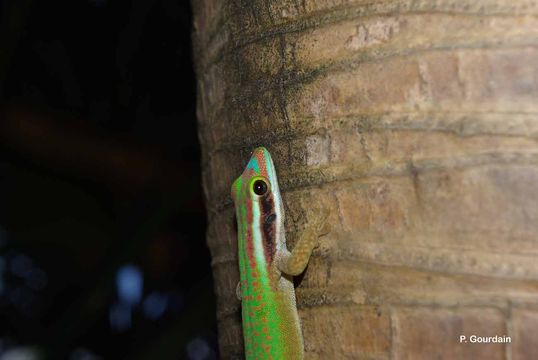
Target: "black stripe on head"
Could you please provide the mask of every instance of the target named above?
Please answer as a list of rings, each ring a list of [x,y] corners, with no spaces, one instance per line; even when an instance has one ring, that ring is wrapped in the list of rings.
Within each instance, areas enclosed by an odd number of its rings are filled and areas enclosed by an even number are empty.
[[[273,261],[276,250],[276,222],[277,218],[274,207],[274,202],[272,193],[268,193],[267,195],[260,199],[260,209],[261,217],[262,221],[260,225],[263,239],[262,240],[266,261],[269,265]]]

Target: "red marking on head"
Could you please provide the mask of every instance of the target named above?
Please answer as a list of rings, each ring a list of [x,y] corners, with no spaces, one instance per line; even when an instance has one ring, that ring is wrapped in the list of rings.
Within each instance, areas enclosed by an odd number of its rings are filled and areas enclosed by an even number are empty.
[[[258,163],[258,166],[260,171],[260,175],[264,176],[264,177],[268,178],[267,165],[263,150],[258,152],[256,154],[256,159]]]
[[[268,333],[269,330],[267,326],[265,326],[262,331],[265,333]]]
[[[256,300],[261,301],[262,299],[261,293],[260,295],[259,293],[256,297]]]

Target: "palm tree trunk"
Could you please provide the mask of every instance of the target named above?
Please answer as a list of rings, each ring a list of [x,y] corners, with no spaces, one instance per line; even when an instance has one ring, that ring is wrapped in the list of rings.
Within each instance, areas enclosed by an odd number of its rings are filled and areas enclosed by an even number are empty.
[[[286,228],[291,248],[306,225],[304,214],[311,207],[320,205],[331,209],[332,232],[322,241],[296,290],[308,359],[538,359],[538,255],[538,3],[530,0],[396,0],[392,1],[370,0],[193,0],[195,55],[197,67],[199,132],[204,155],[203,172],[209,219],[208,242],[212,255],[218,310],[220,350],[224,360],[243,356],[239,304],[234,295],[238,277],[233,205],[228,193],[233,179],[240,174],[253,147],[264,145],[272,152],[279,176],[287,213]],[[512,343],[471,344],[471,336],[511,336]]]

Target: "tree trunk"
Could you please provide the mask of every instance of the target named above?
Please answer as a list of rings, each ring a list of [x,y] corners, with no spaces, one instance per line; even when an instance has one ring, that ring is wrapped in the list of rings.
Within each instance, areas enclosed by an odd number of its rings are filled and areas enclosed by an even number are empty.
[[[235,295],[238,274],[234,212],[229,192],[232,181],[241,173],[253,148],[263,144],[273,155],[286,208],[286,229],[290,249],[306,225],[304,213],[318,203],[331,209],[332,232],[322,240],[296,290],[305,341],[306,359],[538,359],[538,172],[538,3],[530,0],[274,0],[193,0],[195,55],[197,67],[199,132],[204,155],[203,172],[209,219],[208,244],[211,249],[218,307],[219,337],[222,359],[242,358],[240,304]],[[470,336],[511,336],[512,343],[472,344]]]

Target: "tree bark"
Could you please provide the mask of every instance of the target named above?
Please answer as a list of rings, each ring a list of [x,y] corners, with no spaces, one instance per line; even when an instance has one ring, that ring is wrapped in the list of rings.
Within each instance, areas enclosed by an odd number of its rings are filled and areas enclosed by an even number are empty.
[[[315,205],[331,208],[332,232],[322,240],[296,290],[305,341],[306,359],[538,359],[538,248],[538,3],[524,0],[300,0],[193,0],[195,57],[198,79],[198,107],[199,131],[203,152],[203,174],[209,221],[208,237],[218,302],[219,339],[222,359],[242,358],[240,304],[234,295],[238,277],[233,205],[228,194],[232,181],[241,173],[254,146],[266,146],[273,155],[286,207],[286,229],[290,248],[307,224],[304,214]],[[511,336],[512,343],[471,344],[471,336]]]

